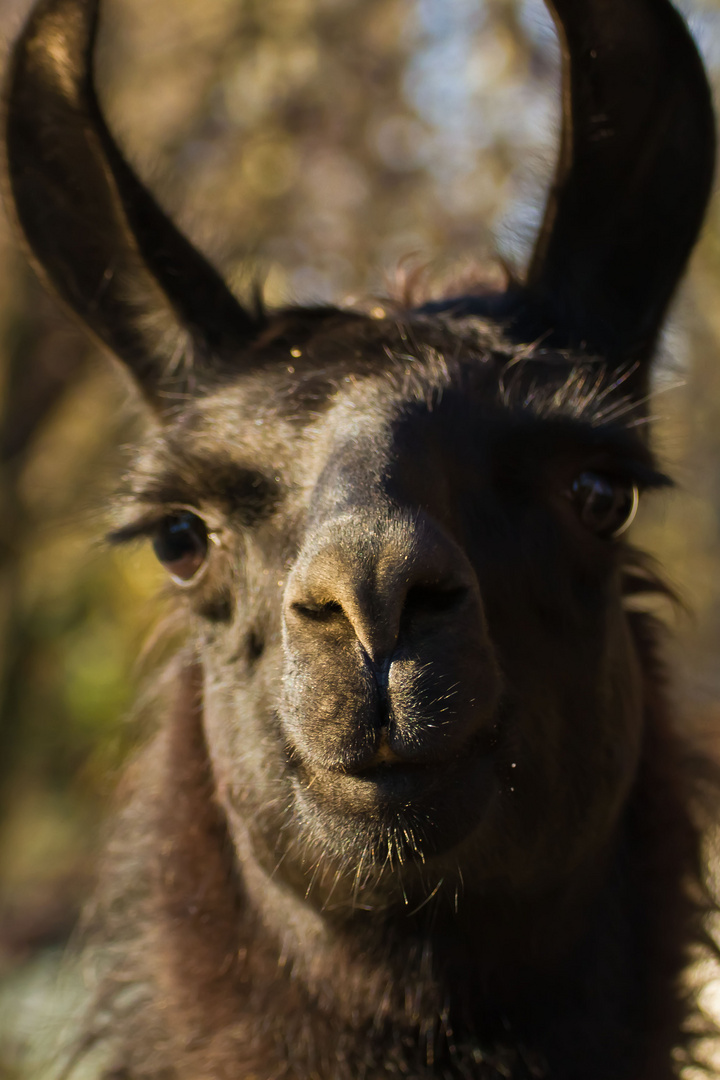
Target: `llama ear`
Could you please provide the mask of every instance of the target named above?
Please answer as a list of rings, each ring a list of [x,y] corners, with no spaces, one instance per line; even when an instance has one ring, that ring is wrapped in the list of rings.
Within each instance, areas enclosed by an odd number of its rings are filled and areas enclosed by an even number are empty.
[[[9,187],[20,224],[39,269],[97,337],[130,367],[147,398],[161,408],[170,379],[175,388],[190,377],[189,367],[219,353],[247,345],[258,332],[258,322],[246,313],[208,262],[173,225],[126,162],[112,138],[99,109],[92,77],[92,56],[97,24],[97,0],[40,0],[14,50],[8,81],[5,136]]]
[[[533,332],[551,332],[553,343],[562,347],[583,348],[623,364],[636,365],[635,391],[646,393],[649,362],[668,304],[699,232],[711,187],[714,167],[715,127],[710,92],[700,57],[681,17],[666,0],[553,0],[549,5],[558,25],[563,51],[563,122],[559,166],[527,277],[526,295]]]

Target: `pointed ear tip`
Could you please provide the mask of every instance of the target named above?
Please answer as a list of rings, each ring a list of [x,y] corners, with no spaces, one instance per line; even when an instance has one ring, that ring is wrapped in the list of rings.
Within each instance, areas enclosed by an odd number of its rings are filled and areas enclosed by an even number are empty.
[[[32,6],[10,52],[8,67],[9,81],[13,83],[21,74],[33,76],[39,84],[53,85],[66,95],[76,92],[77,83],[81,80],[92,87],[92,65],[91,58],[96,39],[99,14],[99,0],[41,0]]]
[[[667,0],[546,0],[560,31],[565,59],[562,151],[558,169],[528,271],[526,290],[537,307],[557,316],[557,326],[567,326],[569,342],[587,338],[609,354],[640,358],[648,366],[674,290],[682,277],[706,213],[715,169],[716,122],[711,90],[701,56],[680,12]],[[649,72],[638,93],[637,66],[642,60]]]

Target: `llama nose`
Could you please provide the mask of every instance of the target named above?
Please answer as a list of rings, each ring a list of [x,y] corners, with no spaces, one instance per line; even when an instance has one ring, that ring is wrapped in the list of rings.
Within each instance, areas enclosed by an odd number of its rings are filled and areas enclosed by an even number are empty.
[[[429,518],[371,518],[358,513],[331,518],[309,536],[289,577],[284,606],[284,696],[281,714],[288,744],[308,769],[339,769],[348,774],[360,774],[368,768],[397,764],[433,766],[455,759],[483,732],[490,738],[502,680],[488,631],[478,583],[468,560],[454,540]]]
[[[460,549],[436,527],[427,523],[385,522],[364,536],[354,521],[345,521],[325,530],[300,557],[288,585],[286,596],[286,624],[290,627],[322,637],[349,637],[358,640],[380,680],[386,679],[390,661],[401,640],[412,641],[434,634],[439,624],[466,604],[473,591],[473,575]]]

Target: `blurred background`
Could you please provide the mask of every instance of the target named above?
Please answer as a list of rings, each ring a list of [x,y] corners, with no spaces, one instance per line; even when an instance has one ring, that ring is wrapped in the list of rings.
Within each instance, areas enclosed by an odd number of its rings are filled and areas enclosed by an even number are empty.
[[[261,269],[268,303],[338,301],[385,292],[398,267],[427,266],[432,277],[457,273],[473,258],[524,266],[554,166],[559,119],[557,42],[541,0],[104,0],[97,75],[107,115],[130,159],[194,240],[208,251],[242,293]],[[123,379],[37,283],[4,219],[0,224],[0,943],[0,1078],[32,1076],[33,1065],[20,1066],[24,1048],[41,1040],[45,1016],[58,1009],[56,967],[90,883],[101,824],[123,759],[143,734],[132,706],[141,673],[158,660],[152,637],[162,579],[147,551],[112,552],[103,545],[106,509],[123,470],[137,421],[137,404]],[[654,407],[659,450],[678,487],[644,504],[634,537],[656,554],[693,614],[674,618],[673,660],[682,721],[720,738],[720,202],[716,199],[665,338]],[[720,0],[681,0],[716,86],[720,86]],[[27,0],[0,0],[0,31],[8,47],[29,7]]]

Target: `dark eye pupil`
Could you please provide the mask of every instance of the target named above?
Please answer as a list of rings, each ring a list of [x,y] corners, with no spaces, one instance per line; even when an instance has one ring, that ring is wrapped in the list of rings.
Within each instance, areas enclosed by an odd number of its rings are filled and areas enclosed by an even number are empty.
[[[618,533],[631,518],[636,504],[635,486],[627,481],[617,480],[591,472],[584,472],[575,481],[572,486],[573,497],[581,522],[589,529],[599,535],[608,538]]]
[[[182,582],[188,582],[193,579],[206,562],[208,547],[208,535],[205,525],[200,518],[188,511],[167,516],[160,525],[153,539],[153,549],[158,559],[174,578]]]

